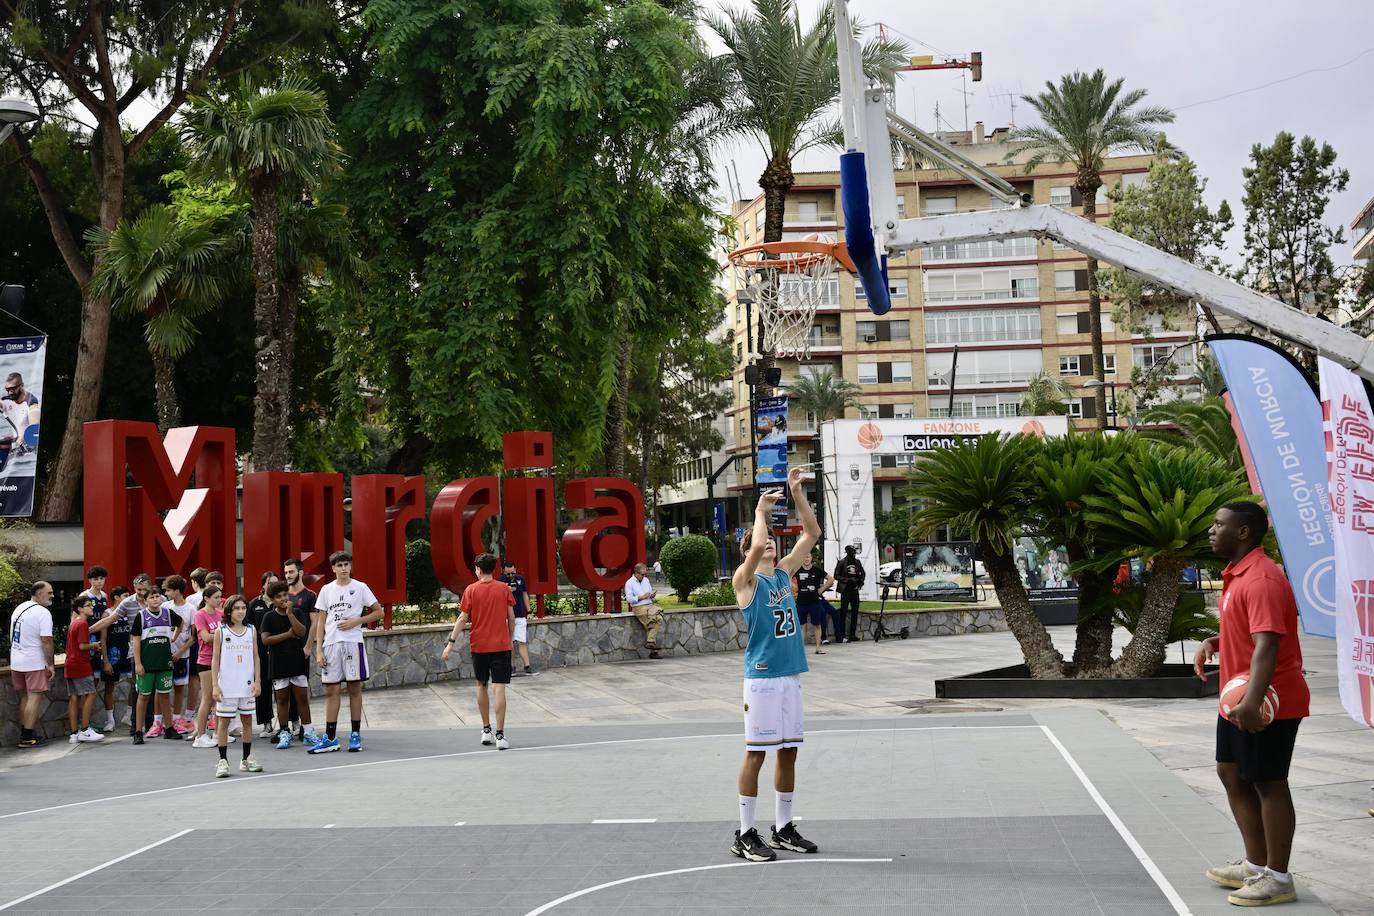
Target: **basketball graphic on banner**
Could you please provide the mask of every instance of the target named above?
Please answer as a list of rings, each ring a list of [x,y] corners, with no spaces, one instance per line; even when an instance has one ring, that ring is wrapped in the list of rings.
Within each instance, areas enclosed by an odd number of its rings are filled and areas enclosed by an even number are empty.
[[[870,450],[876,449],[882,442],[884,437],[882,432],[878,426],[872,423],[866,423],[859,428],[857,435],[857,439],[859,444],[864,448]]]

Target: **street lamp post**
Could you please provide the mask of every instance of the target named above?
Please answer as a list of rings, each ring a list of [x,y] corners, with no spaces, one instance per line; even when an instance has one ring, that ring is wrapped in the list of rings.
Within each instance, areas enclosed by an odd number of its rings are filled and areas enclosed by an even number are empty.
[[[18,126],[38,120],[40,115],[36,107],[27,101],[20,99],[0,99],[0,146],[4,143]]]

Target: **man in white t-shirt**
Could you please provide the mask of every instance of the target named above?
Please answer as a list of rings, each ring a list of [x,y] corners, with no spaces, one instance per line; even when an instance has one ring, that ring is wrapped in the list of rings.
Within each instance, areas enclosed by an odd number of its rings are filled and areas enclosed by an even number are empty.
[[[658,632],[663,623],[663,613],[656,603],[656,594],[654,586],[647,576],[647,566],[643,563],[637,563],[633,568],[633,574],[624,586],[626,602],[644,627],[646,632],[646,643],[650,659],[660,659],[656,643]]]
[[[184,736],[195,730],[194,722],[182,713],[186,709],[191,677],[191,662],[195,645],[193,617],[196,606],[186,598],[187,581],[179,575],[171,575],[164,580],[163,593],[166,599],[161,606],[181,620],[182,626],[172,644],[173,668],[173,694],[172,699],[173,721],[166,725]]]
[[[53,588],[45,580],[33,583],[30,599],[16,607],[10,617],[11,667],[11,683],[18,696],[21,729],[20,748],[40,747],[47,744],[46,738],[35,729],[43,699],[51,685],[55,669],[53,622],[50,608],[53,598]]]
[[[383,610],[368,586],[351,578],[352,555],[345,551],[336,551],[329,559],[336,579],[321,588],[317,597],[312,642],[316,647],[316,660],[326,692],[326,732],[308,750],[312,755],[340,750],[340,743],[337,738],[337,721],[340,704],[340,682],[347,682],[350,703],[351,725],[348,747],[349,752],[362,751],[360,731],[363,707],[362,684],[369,677],[364,640],[364,628],[382,618]]]

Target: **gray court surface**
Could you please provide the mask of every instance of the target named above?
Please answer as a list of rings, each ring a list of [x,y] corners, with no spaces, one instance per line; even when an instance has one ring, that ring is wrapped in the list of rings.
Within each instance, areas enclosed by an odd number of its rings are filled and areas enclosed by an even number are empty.
[[[1084,709],[1032,713],[812,721],[799,759],[796,810],[802,832],[822,847],[816,856],[781,852],[775,863],[747,864],[729,854],[742,741],[737,723],[511,729],[512,751],[480,748],[475,730],[372,730],[363,754],[310,755],[255,746],[267,773],[211,779],[215,754],[168,742],[104,747],[0,775],[0,908],[12,912],[393,912],[552,914],[708,913],[712,912],[942,914],[1214,914],[1238,912],[1201,873],[1236,852],[1235,828],[1103,716]],[[760,825],[772,823],[771,762],[759,794]],[[1282,911],[1303,915],[1331,912],[1300,887],[1301,902]]]

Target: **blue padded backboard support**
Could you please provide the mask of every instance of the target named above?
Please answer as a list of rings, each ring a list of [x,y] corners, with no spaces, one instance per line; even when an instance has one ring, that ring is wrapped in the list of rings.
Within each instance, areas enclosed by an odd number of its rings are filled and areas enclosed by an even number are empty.
[[[840,155],[841,198],[845,221],[845,239],[848,252],[860,276],[870,310],[877,315],[887,314],[891,306],[887,274],[886,258],[878,258],[871,226],[870,204],[864,153],[856,151],[848,151]]]

